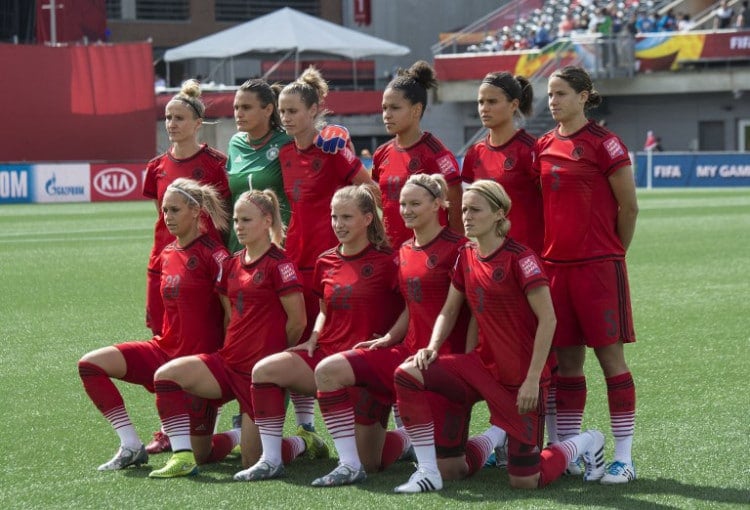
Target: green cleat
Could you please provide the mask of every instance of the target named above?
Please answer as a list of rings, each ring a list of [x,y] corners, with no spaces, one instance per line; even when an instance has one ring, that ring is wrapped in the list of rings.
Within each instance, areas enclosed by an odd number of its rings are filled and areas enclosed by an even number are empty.
[[[303,425],[299,425],[297,431],[297,435],[303,439],[306,445],[306,450],[303,456],[308,459],[324,459],[329,457],[329,448],[320,436],[316,433],[307,429]]]
[[[173,454],[164,467],[160,469],[151,471],[148,477],[155,478],[172,478],[186,476],[196,475],[198,471],[194,455],[192,451],[181,451]]]

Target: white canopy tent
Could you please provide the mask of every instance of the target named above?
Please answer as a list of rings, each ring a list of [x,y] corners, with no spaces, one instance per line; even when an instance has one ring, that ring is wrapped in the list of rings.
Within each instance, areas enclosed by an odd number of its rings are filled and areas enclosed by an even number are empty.
[[[293,55],[295,59],[295,75],[299,75],[299,62],[300,54],[333,56],[351,59],[353,63],[354,78],[356,87],[356,60],[375,55],[402,56],[410,52],[409,48],[325,21],[290,8],[286,7],[277,11],[236,26],[166,51],[163,58],[167,63],[175,61],[200,58],[220,59],[225,60],[241,55],[260,56],[271,54],[281,55],[279,63]],[[232,68],[231,80],[234,84],[234,72]]]

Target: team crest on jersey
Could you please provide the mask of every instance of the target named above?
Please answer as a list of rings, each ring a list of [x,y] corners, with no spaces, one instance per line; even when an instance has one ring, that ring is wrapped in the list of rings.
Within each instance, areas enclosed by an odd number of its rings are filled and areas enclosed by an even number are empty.
[[[582,146],[575,146],[572,151],[571,153],[571,157],[576,160],[578,160],[583,156],[584,152],[584,150]]]
[[[264,275],[263,271],[259,270],[254,273],[252,281],[256,286],[261,284],[262,283],[264,279]]]
[[[311,166],[312,170],[316,172],[320,171],[323,165],[322,159],[316,158],[312,160]]]
[[[186,263],[186,266],[188,270],[194,270],[198,265],[198,260],[196,256],[195,255],[191,255],[188,259]]]
[[[285,263],[278,266],[279,273],[283,282],[286,283],[292,281],[296,281],[297,279],[296,273],[294,267],[292,263]]]
[[[426,261],[426,266],[428,269],[432,269],[436,267],[438,262],[438,255],[435,253],[431,253],[428,257]]]
[[[529,255],[519,261],[519,265],[525,278],[529,278],[530,277],[541,273],[541,269],[537,263],[536,259],[533,255]]]
[[[421,162],[419,158],[413,158],[409,161],[408,166],[408,172],[413,173],[419,170],[421,166]]]
[[[195,168],[192,173],[192,178],[195,180],[201,180],[204,176],[204,170],[201,168]]]
[[[363,278],[369,278],[373,276],[374,272],[374,267],[370,264],[366,264],[361,268],[360,273]]]
[[[611,159],[615,159],[615,158],[624,155],[624,150],[622,146],[616,138],[612,137],[605,141],[603,144],[609,155]]]
[[[512,157],[507,157],[504,162],[502,167],[506,170],[511,170],[514,168],[515,164],[515,159]]]
[[[455,168],[450,156],[446,155],[437,160],[437,165],[443,175],[448,175],[454,172]]]
[[[493,281],[497,282],[501,282],[504,278],[505,276],[505,272],[503,268],[499,267],[498,267],[493,270],[492,277]]]
[[[278,147],[274,145],[267,150],[265,156],[268,161],[272,161],[277,160],[279,155],[279,151]]]

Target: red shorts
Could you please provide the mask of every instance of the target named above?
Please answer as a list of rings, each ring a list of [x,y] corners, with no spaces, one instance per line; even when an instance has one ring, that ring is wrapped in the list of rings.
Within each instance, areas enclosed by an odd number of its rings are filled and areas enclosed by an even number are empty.
[[[321,349],[316,349],[313,353],[313,355],[311,358],[306,350],[301,350],[287,351],[291,353],[298,355],[310,368],[314,372],[316,367],[322,360],[328,356],[328,355],[322,352]]]
[[[378,395],[378,397],[391,403],[395,402],[394,371],[410,354],[408,348],[400,344],[393,347],[373,350],[355,349],[341,353],[349,363],[355,376],[355,386],[365,386],[371,392]]]
[[[522,415],[518,413],[516,405],[517,388],[510,388],[499,384],[484,366],[475,351],[467,354],[452,354],[442,355],[423,372],[426,389],[441,394],[451,402],[471,407],[476,401],[485,400],[490,413],[490,422],[506,431],[508,435],[525,444],[541,444],[544,431],[544,405],[546,401],[547,385],[540,387],[539,403],[537,410]]]
[[[236,371],[230,367],[220,355],[216,353],[210,354],[199,354],[197,355],[205,364],[216,380],[220,387],[222,395],[220,399],[214,399],[210,401],[217,407],[225,403],[235,399],[238,401],[241,413],[247,413],[254,421],[254,414],[252,405],[251,392],[252,379],[250,373],[240,372]]]
[[[126,382],[143,386],[151,393],[155,393],[154,384],[154,375],[157,369],[172,359],[161,348],[155,340],[149,341],[135,341],[127,342],[115,345],[124,357],[126,364],[126,373],[122,380]]]
[[[610,260],[582,265],[560,265],[546,264],[545,268],[550,280],[550,290],[557,320],[557,324],[552,346],[560,348],[584,345],[593,348],[606,346],[621,341],[625,343],[634,342],[635,338],[626,266],[624,260]]]

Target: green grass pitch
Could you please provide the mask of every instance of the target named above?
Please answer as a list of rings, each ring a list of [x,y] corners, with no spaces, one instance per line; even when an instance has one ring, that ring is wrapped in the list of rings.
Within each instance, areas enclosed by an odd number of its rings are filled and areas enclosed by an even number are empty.
[[[148,467],[100,474],[95,467],[110,458],[117,446],[116,435],[84,394],[75,365],[80,356],[93,348],[148,336],[143,321],[145,270],[155,212],[152,203],[0,205],[0,506],[5,509],[76,508],[140,510],[154,508],[268,509],[345,508],[551,508],[654,509],[748,508],[750,504],[750,462],[744,457],[750,448],[750,289],[750,189],[658,190],[639,192],[641,212],[628,260],[638,342],[625,349],[636,382],[638,403],[634,455],[640,479],[624,488],[585,484],[579,479],[565,478],[540,491],[523,492],[510,489],[504,471],[487,468],[465,482],[448,482],[442,492],[413,496],[393,495],[392,488],[407,479],[413,468],[403,462],[355,487],[315,490],[309,482],[331,469],[336,461],[295,461],[281,480],[256,483],[234,483],[230,476],[241,467],[237,458],[203,468],[199,477],[173,480],[148,480]],[[583,428],[597,427],[606,431],[608,458],[612,455],[604,382],[592,354],[586,363],[590,390]],[[118,383],[139,434],[145,442],[158,425],[153,397],[139,387]],[[478,432],[487,425],[486,407],[476,406],[471,431]],[[220,419],[226,428],[237,404],[231,403]],[[167,456],[152,456],[151,466],[162,467]],[[325,430],[318,416],[317,429]]]

